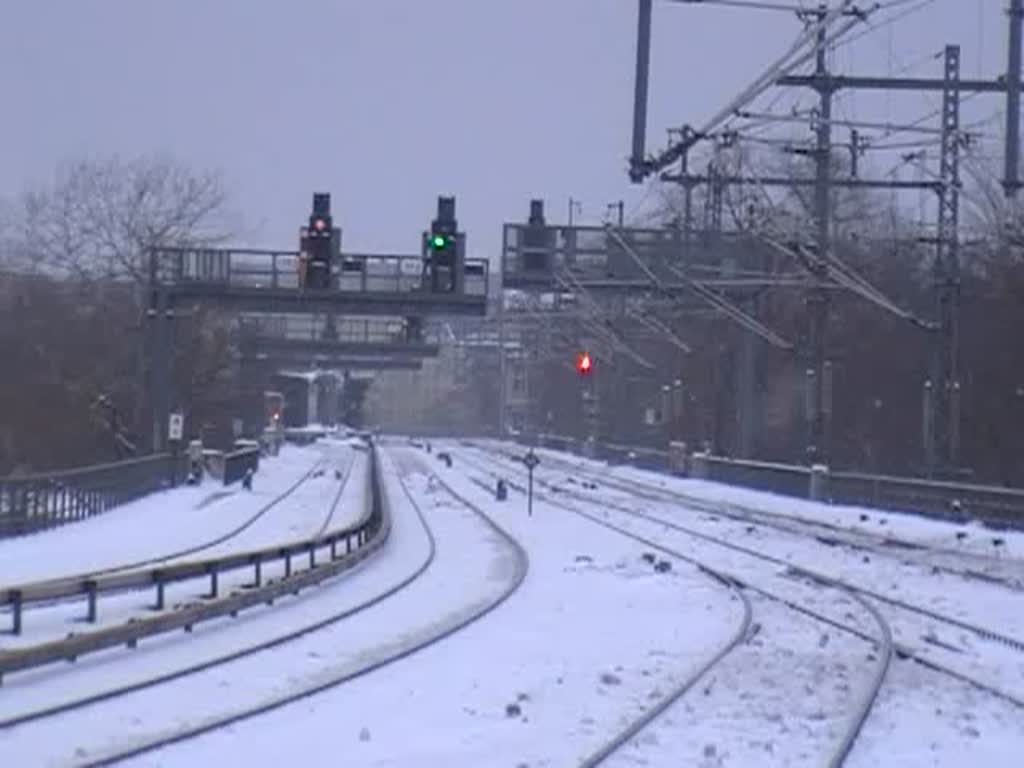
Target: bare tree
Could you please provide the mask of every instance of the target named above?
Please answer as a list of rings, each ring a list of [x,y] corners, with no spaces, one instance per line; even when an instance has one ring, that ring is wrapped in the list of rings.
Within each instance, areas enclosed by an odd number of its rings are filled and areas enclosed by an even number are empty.
[[[222,240],[226,195],[220,174],[197,172],[173,159],[161,156],[145,156],[126,161],[116,157],[100,160],[83,160],[63,165],[51,185],[24,194],[21,225],[23,242],[30,258],[57,273],[85,278],[130,279],[140,283],[145,280],[144,254],[148,248],[163,245],[191,245],[210,244]]]
[[[4,335],[5,357],[18,363],[18,375],[5,381],[5,402],[24,403],[12,433],[0,436],[7,449],[0,462],[9,465],[27,462],[38,467],[86,463],[111,458],[109,430],[98,430],[93,406],[102,395],[119,411],[120,432],[142,434],[143,417],[142,290],[148,276],[144,257],[149,247],[164,245],[209,245],[223,239],[227,197],[218,174],[197,172],[171,158],[148,156],[126,161],[116,158],[64,164],[51,184],[26,193],[19,203],[0,210],[0,269],[38,273],[34,281],[11,279],[9,296],[0,291],[0,310],[10,314],[12,332]],[[234,360],[226,346],[228,319],[215,311],[184,311],[178,322],[179,393],[191,408],[203,413],[229,390]],[[37,400],[45,403],[45,408],[31,408]]]

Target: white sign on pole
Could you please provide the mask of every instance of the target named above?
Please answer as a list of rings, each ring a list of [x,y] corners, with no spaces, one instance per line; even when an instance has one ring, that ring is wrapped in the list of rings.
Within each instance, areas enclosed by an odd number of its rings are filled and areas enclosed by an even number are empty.
[[[168,439],[171,440],[181,440],[183,436],[183,427],[184,419],[182,413],[172,413],[169,418]]]

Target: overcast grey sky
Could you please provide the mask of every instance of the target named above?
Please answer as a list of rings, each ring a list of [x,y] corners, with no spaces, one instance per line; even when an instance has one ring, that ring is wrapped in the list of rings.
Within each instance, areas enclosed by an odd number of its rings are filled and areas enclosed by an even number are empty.
[[[5,0],[0,8],[1,194],[14,195],[27,184],[49,178],[60,160],[92,155],[168,152],[198,168],[222,169],[248,230],[242,239],[254,245],[293,247],[313,191],[331,191],[348,250],[416,251],[419,231],[433,217],[438,193],[455,194],[472,255],[497,255],[502,221],[524,219],[531,196],[545,197],[551,219],[564,220],[569,195],[583,201],[585,219],[599,220],[609,202],[625,197],[628,210],[640,202],[644,188],[629,185],[624,170],[629,147],[636,18],[636,0]],[[801,28],[792,14],[686,5],[656,0],[649,144],[661,148],[667,127],[700,122],[721,107],[789,44]],[[912,64],[910,75],[940,76],[940,62],[921,60],[950,41],[962,44],[964,76],[993,75],[1005,70],[1005,0],[935,0],[926,9],[837,51],[832,59],[838,72],[885,75]],[[841,98],[838,114],[863,120],[907,119],[928,111],[938,96],[868,97],[862,94]],[[965,106],[966,119],[987,116],[1002,106],[996,98],[982,97]]]

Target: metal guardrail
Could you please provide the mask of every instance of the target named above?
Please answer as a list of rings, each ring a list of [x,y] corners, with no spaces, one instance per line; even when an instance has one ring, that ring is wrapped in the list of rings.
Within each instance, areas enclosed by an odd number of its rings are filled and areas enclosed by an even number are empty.
[[[957,522],[978,520],[991,527],[1024,529],[1024,490],[1019,489],[840,471],[778,463],[730,459],[697,453],[687,457],[688,474],[693,477],[784,495],[833,503],[905,511]],[[644,468],[673,471],[672,452],[636,446],[596,443],[594,457],[616,462],[627,462]],[[537,436],[537,442],[542,446],[580,454],[580,442],[570,437],[542,434]]]
[[[71,470],[0,479],[0,537],[20,535],[84,519],[173,484],[184,477],[187,457],[159,454],[143,458]]]
[[[988,486],[844,472],[833,472],[829,477],[829,494],[832,500],[839,503],[898,509],[908,508],[928,515],[961,522],[971,519],[978,519],[993,527],[1024,528],[1024,490]]]
[[[82,655],[121,645],[134,647],[139,639],[178,629],[190,631],[195,624],[241,611],[316,584],[363,560],[383,544],[390,532],[390,518],[382,503],[379,467],[376,451],[371,449],[368,475],[371,483],[368,509],[356,523],[343,529],[306,540],[208,559],[92,578],[84,576],[23,585],[0,589],[0,606],[11,606],[14,634],[20,634],[22,627],[22,610],[28,604],[79,596],[87,600],[89,622],[96,621],[98,595],[134,589],[156,588],[156,610],[164,609],[164,593],[166,585],[202,577],[210,578],[210,601],[146,619],[135,620],[113,627],[21,649],[0,651],[0,681],[5,674],[64,660],[74,660]],[[218,600],[218,578],[220,574],[242,568],[253,568],[254,582],[243,591]],[[284,560],[285,577],[280,580],[263,584],[262,565],[278,560]],[[308,568],[293,573],[292,560],[298,556],[308,557]],[[329,549],[329,559],[317,561],[317,553]]]

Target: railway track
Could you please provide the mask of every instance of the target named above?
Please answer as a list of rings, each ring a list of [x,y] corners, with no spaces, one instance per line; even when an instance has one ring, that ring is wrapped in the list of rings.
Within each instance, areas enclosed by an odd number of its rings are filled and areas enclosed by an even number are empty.
[[[854,583],[850,581],[796,565],[791,560],[764,552],[661,516],[623,506],[605,498],[600,498],[578,491],[555,486],[545,480],[535,478],[535,482],[548,489],[556,495],[571,495],[633,517],[651,522],[721,548],[769,563],[775,566],[794,571],[810,577],[834,582],[862,595],[910,613],[949,625],[971,633],[989,642],[997,643],[1020,653],[1024,653],[1024,640],[970,621],[966,621]],[[525,475],[525,470],[515,466],[515,460],[502,456],[503,465],[512,469],[521,476]]]
[[[203,563],[222,562],[247,542],[240,539],[244,531],[256,532],[252,526],[269,511],[292,498],[311,478],[324,474],[331,461],[323,456],[300,479],[259,509],[241,525],[228,532],[189,549],[142,561],[134,567],[123,565],[68,577],[0,588],[0,604],[6,603],[6,614],[13,614],[12,623],[17,642],[8,643],[8,650],[23,648],[33,640],[21,637],[23,614],[26,609],[44,621],[43,635],[58,636],[65,631],[65,622],[79,620],[66,615],[65,604],[87,598],[89,602],[88,623],[96,625],[99,594],[113,599],[116,620],[151,615],[152,608],[125,604],[128,594],[153,585],[152,575],[160,573],[193,572],[196,578],[210,577],[209,569],[199,567]],[[316,532],[309,541],[320,542],[330,529],[357,460],[353,454],[348,459],[341,473],[332,501],[326,507],[327,511],[316,522]],[[169,585],[186,603],[195,599],[182,591],[188,588],[189,580],[178,580]],[[216,597],[221,586],[216,573],[212,580],[210,597]],[[156,609],[163,610],[165,592],[159,587]],[[207,559],[192,560],[188,553],[206,553]],[[84,585],[95,585],[92,592]]]
[[[735,552],[752,561],[758,561],[776,568],[783,568],[785,573],[800,579],[812,579],[832,583],[885,605],[887,609],[910,615],[918,622],[922,619],[939,622],[955,629],[969,632],[978,639],[1009,649],[1015,653],[1024,652],[1024,643],[1019,639],[998,631],[953,617],[904,600],[808,569],[798,567],[790,562],[651,514],[615,504],[604,498],[598,499],[578,491],[569,491],[559,487],[552,493],[544,496],[546,502],[565,508],[564,496],[573,496],[625,516],[631,520],[658,526],[660,535],[671,532],[708,544],[727,552]],[[1024,696],[1004,690],[1002,684],[978,679],[975,669],[965,672],[957,668],[960,663],[957,649],[951,649],[943,644],[930,642],[914,647],[898,642],[893,646],[900,657],[912,659],[930,669],[958,680],[1024,710]],[[506,474],[510,470],[523,478],[527,472],[510,460],[501,457],[499,465]],[[748,587],[772,599],[786,599],[757,587],[751,580],[729,574]],[[863,634],[842,622],[829,620],[838,629],[855,634]],[[535,476],[535,483],[543,488],[553,488],[547,482]],[[790,607],[805,613],[803,606],[789,600]],[[499,476],[485,467],[479,467],[495,477]],[[944,657],[943,661],[936,661],[931,655]],[[487,454],[487,460],[494,462],[493,454]],[[463,454],[462,460],[469,462]]]
[[[584,509],[567,504],[561,499],[542,494],[544,501],[661,553],[694,565],[699,570],[730,589],[744,604],[744,616],[734,635],[706,662],[680,682],[675,684],[670,692],[583,760],[580,764],[582,768],[593,768],[621,755],[625,747],[670,710],[748,638],[753,617],[753,607],[748,593],[753,593],[828,626],[850,630],[827,616],[750,584],[692,554],[667,545],[649,535],[642,535]],[[885,619],[871,603],[854,590],[826,578],[807,574],[807,580],[822,587],[833,589],[858,603],[875,624],[876,634],[854,628],[850,633],[877,648],[878,663],[872,672],[871,680],[856,705],[846,727],[827,760],[829,766],[842,766],[862,728],[881,689],[894,649],[891,628]],[[459,459],[495,478],[503,476],[463,456]],[[512,482],[511,487],[525,493],[525,487]],[[478,485],[489,491],[492,486],[477,480]]]
[[[237,710],[148,739],[106,750],[102,755],[90,756],[77,765],[108,765],[155,751],[261,715],[321,693],[368,674],[437,643],[477,621],[505,601],[521,584],[528,566],[525,551],[481,510],[442,484],[459,503],[467,506],[501,537],[516,554],[517,567],[510,580],[496,596],[456,622],[441,628],[426,638],[342,673],[321,678],[317,684],[298,688]],[[330,628],[399,594],[429,573],[436,556],[436,539],[430,524],[402,476],[398,473],[398,481],[429,543],[426,555],[412,571],[386,589],[357,604],[294,631],[190,668],[150,679],[139,685],[107,691],[105,695],[45,709],[0,721],[0,738],[5,729],[36,726],[45,727],[60,721],[54,719],[81,709],[99,707],[106,701],[119,700],[141,690],[155,688],[269,650]]]
[[[65,661],[76,661],[79,657],[123,645],[133,650],[139,641],[180,629],[191,632],[196,624],[229,615],[234,618],[241,611],[295,592],[314,584],[336,570],[344,569],[347,560],[338,561],[338,544],[344,547],[347,556],[367,543],[378,522],[365,513],[361,521],[327,533],[351,477],[351,465],[317,524],[318,533],[313,538],[197,560],[182,560],[150,570],[128,571],[105,577],[94,577],[84,582],[72,579],[24,585],[4,595],[15,604],[15,629],[21,630],[21,605],[41,602],[55,596],[68,600],[84,596],[88,602],[87,622],[97,623],[99,597],[113,595],[111,614],[99,627],[63,635],[62,624],[68,620],[62,607],[40,612],[55,626],[44,626],[0,651],[0,684],[11,675]],[[140,604],[127,593],[156,587],[156,606]],[[210,579],[211,592],[197,599],[192,591],[196,579]],[[293,573],[293,559],[298,555],[308,556],[310,568]],[[169,609],[165,607],[167,590],[175,591],[184,599]],[[331,551],[325,569],[316,569],[316,553]],[[255,582],[250,584],[239,578],[250,567],[255,568]],[[282,564],[284,577],[274,580],[273,568]],[[236,590],[224,598],[220,590],[225,586]],[[265,585],[263,577],[265,569],[272,571]]]
[[[4,716],[0,721],[0,732],[40,721],[48,721],[61,715],[89,708],[114,699],[176,681],[290,642],[331,625],[370,607],[398,591],[418,577],[428,566],[434,555],[434,546],[431,538],[428,556],[409,576],[383,592],[351,608],[335,613],[320,620],[230,653],[222,655],[166,673],[139,680],[126,685],[113,686],[89,695],[66,700],[58,704],[24,711],[18,714]],[[345,488],[345,483],[335,495],[315,538],[321,538],[329,528]]]

